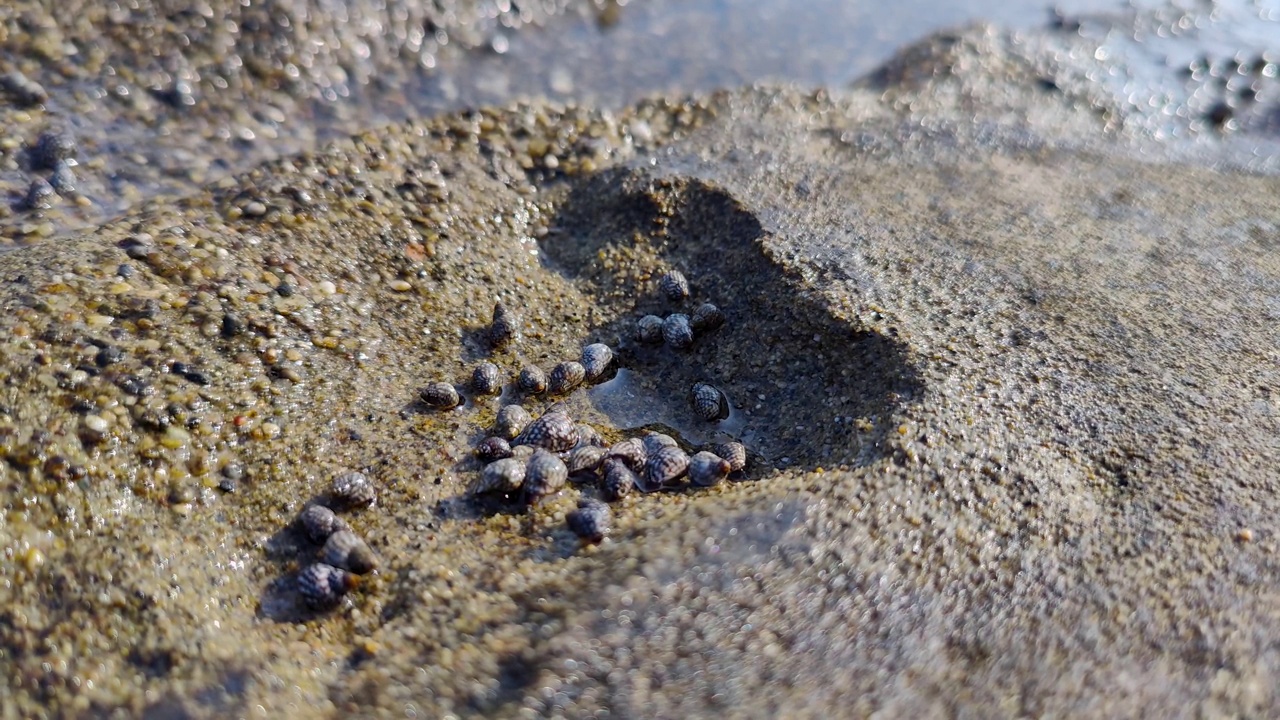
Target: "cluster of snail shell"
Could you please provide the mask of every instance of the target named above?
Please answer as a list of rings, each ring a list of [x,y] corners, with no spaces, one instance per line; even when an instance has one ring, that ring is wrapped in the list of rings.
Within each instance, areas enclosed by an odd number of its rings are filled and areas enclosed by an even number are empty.
[[[317,610],[328,610],[339,604],[348,592],[358,584],[357,577],[374,571],[378,565],[378,559],[365,540],[355,533],[337,513],[372,506],[376,500],[376,493],[369,476],[357,471],[346,471],[336,476],[327,495],[308,504],[298,516],[298,524],[307,538],[320,547],[317,560],[303,568],[297,576],[297,587],[301,597],[308,607]]]

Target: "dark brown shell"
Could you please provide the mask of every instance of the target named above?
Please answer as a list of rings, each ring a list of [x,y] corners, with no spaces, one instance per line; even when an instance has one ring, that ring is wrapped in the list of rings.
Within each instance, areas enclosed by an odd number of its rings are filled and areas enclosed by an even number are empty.
[[[653,432],[649,432],[641,439],[647,455],[653,454],[665,447],[669,447],[678,446],[677,441],[670,436],[663,433]]]
[[[539,367],[532,365],[528,365],[521,369],[517,381],[519,388],[524,392],[534,394],[538,394],[544,392],[547,387],[547,380],[546,373]]]
[[[492,362],[485,362],[478,365],[473,371],[471,379],[471,389],[481,395],[495,395],[501,393],[502,385],[499,368]]]
[[[693,345],[694,337],[693,331],[690,325],[688,316],[680,313],[670,314],[663,322],[662,329],[662,337],[669,346],[676,349],[684,349]]]
[[[710,452],[703,451],[697,453],[689,459],[687,471],[690,480],[693,484],[705,487],[715,486],[731,473],[731,466],[728,461]]]
[[[520,489],[525,478],[527,459],[523,458],[510,457],[497,460],[488,464],[482,471],[478,480],[471,489],[472,494],[495,493],[509,493]]]
[[[638,320],[636,331],[636,337],[640,342],[650,344],[655,344],[663,341],[663,319],[654,315],[647,315]]]
[[[329,495],[330,505],[334,510],[346,510],[370,506],[376,502],[376,492],[370,478],[363,473],[356,471],[347,471],[336,476],[332,482]]]
[[[723,325],[726,319],[724,313],[715,305],[711,303],[703,303],[695,310],[690,319],[690,325],[695,332],[700,332],[713,330]]]
[[[515,339],[518,331],[519,322],[515,315],[500,301],[494,304],[491,324],[489,328],[489,341],[493,347],[500,347]]]
[[[323,563],[360,575],[366,574],[377,568],[377,558],[365,541],[348,528],[334,532],[328,539],[321,552]]]
[[[640,472],[643,468],[647,458],[647,452],[643,441],[638,438],[629,438],[614,444],[608,450],[607,458],[614,458],[623,462],[634,472]]]
[[[548,391],[553,394],[563,394],[567,393],[582,383],[586,376],[586,371],[582,364],[575,361],[566,361],[555,366],[549,376],[548,381]]]
[[[584,423],[577,423],[578,435],[578,442],[579,446],[590,445],[601,447],[606,447],[603,438],[599,432],[593,427]]]
[[[297,576],[297,586],[299,593],[305,604],[314,609],[321,610],[330,609],[338,605],[346,594],[356,583],[355,576],[345,570],[323,563],[314,563],[304,568]]]
[[[692,388],[689,397],[691,406],[698,417],[709,422],[715,422],[727,418],[729,414],[729,405],[727,397],[717,388],[707,383],[695,383]]]
[[[684,451],[677,447],[666,447],[649,456],[646,461],[641,479],[640,490],[647,492],[652,492],[672,484],[686,473],[689,463],[689,457]]]
[[[613,501],[619,500],[632,492],[639,485],[639,478],[621,459],[605,459],[603,466],[603,479],[601,485],[601,491],[606,500]]]
[[[688,297],[690,290],[687,278],[679,270],[672,270],[663,275],[659,280],[659,287],[665,296],[673,302],[678,302],[683,300]]]
[[[586,445],[580,445],[569,453],[566,465],[570,474],[585,473],[593,473],[598,470],[605,458],[607,450],[598,446]]]
[[[604,374],[613,361],[613,350],[603,343],[593,343],[583,348],[579,362],[584,369],[586,380],[595,380]]]
[[[577,444],[578,438],[577,426],[567,414],[556,411],[546,413],[526,426],[522,433],[513,440],[512,445],[531,445],[543,448],[553,452],[564,452],[570,450]]]
[[[611,527],[611,512],[607,505],[597,500],[583,499],[578,502],[577,508],[566,515],[566,522],[570,530],[583,540],[594,543],[600,543],[608,533]]]
[[[568,472],[567,466],[557,455],[544,449],[537,449],[528,462],[523,486],[526,504],[532,505],[563,488],[567,482]]]
[[[445,382],[435,382],[425,387],[420,393],[421,401],[430,407],[438,409],[451,409],[461,404],[461,399],[457,390],[452,384]]]
[[[731,472],[736,472],[744,469],[747,461],[747,456],[744,444],[734,441],[728,442],[716,443],[704,448],[729,462],[731,467]]]
[[[498,436],[508,440],[513,439],[528,426],[532,418],[526,409],[519,405],[509,405],[500,409],[495,420],[494,430]]]
[[[330,508],[317,504],[310,504],[299,515],[298,522],[311,542],[322,543],[336,531],[347,528],[345,524]]]
[[[508,441],[501,437],[492,436],[484,439],[475,447],[475,452],[478,457],[485,461],[491,461],[504,458],[511,457],[512,453],[512,449]]]

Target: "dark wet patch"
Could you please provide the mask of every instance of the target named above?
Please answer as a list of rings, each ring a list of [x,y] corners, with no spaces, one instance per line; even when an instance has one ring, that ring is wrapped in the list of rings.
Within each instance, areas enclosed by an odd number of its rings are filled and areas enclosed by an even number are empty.
[[[770,259],[764,245],[768,236],[755,216],[721,188],[691,179],[654,179],[642,171],[616,170],[591,177],[574,186],[557,206],[555,224],[561,231],[542,244],[552,266],[582,285],[585,294],[599,298],[599,313],[606,319],[599,334],[619,338],[619,377],[591,391],[592,402],[622,429],[660,422],[678,429],[691,444],[734,437],[775,464],[808,466],[871,462],[878,456],[876,440],[854,431],[857,420],[884,417],[922,390],[903,343],[834,317],[822,302]],[[689,350],[640,343],[635,336],[636,323],[642,315],[690,312],[699,302],[714,302],[729,318],[725,326],[699,334]],[[713,424],[696,417],[688,402],[688,390],[698,381],[712,382],[730,397],[733,411],[729,419]],[[656,290],[656,278],[668,269],[680,269],[690,280],[692,295],[685,303],[673,303]]]

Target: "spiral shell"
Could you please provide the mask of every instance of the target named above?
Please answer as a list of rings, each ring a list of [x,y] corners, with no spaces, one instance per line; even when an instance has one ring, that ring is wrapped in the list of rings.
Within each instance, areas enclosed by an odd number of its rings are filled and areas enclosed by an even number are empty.
[[[347,471],[336,476],[332,482],[329,495],[332,507],[337,510],[344,510],[370,506],[376,502],[376,492],[369,477],[363,473],[356,471]]]
[[[322,543],[336,531],[347,528],[345,524],[330,508],[317,504],[311,504],[304,508],[298,517],[298,521],[308,538],[314,543]]]
[[[510,457],[497,460],[488,464],[482,471],[479,479],[471,489],[471,494],[498,493],[509,493],[520,489],[525,478],[527,460],[523,458]]]
[[[528,411],[519,405],[507,405],[499,410],[495,420],[494,430],[497,435],[508,440],[515,439],[528,425],[532,419]]]
[[[707,446],[706,450],[728,461],[732,472],[736,472],[744,469],[747,461],[747,456],[745,448],[742,443],[732,441],[717,443]]]
[[[520,445],[531,445],[555,452],[564,452],[573,448],[578,443],[578,428],[571,418],[565,413],[557,411],[549,411],[530,423],[512,442],[513,446]]]
[[[582,364],[575,361],[566,361],[555,366],[549,376],[548,381],[548,391],[553,394],[565,394],[582,383],[586,376],[586,371]]]
[[[680,313],[673,313],[664,320],[661,329],[663,339],[667,344],[676,349],[685,349],[692,345],[694,338],[693,330],[690,325],[688,316]]]
[[[580,445],[569,453],[566,465],[570,474],[587,473],[594,473],[601,465],[607,453],[605,448],[589,445]]]
[[[684,451],[677,447],[664,447],[654,454],[649,456],[645,463],[640,489],[646,492],[653,492],[671,484],[686,473],[689,463],[689,457]]]
[[[649,432],[641,439],[647,455],[653,454],[665,447],[674,447],[678,445],[677,441],[670,436],[662,433],[654,432]]]
[[[355,586],[357,581],[354,575],[342,569],[323,563],[314,563],[304,568],[297,576],[297,586],[300,596],[309,607],[319,610],[329,609],[338,605],[349,590]]]
[[[489,341],[493,347],[501,347],[515,338],[517,333],[519,323],[517,318],[509,311],[501,301],[495,303],[492,314],[492,320],[489,330]]]
[[[583,348],[579,362],[584,369],[586,380],[595,380],[604,374],[613,360],[613,352],[608,346],[602,343],[593,343]]]
[[[663,341],[663,319],[655,315],[646,315],[638,321],[636,333],[636,337],[640,342],[650,344],[655,344]]]
[[[583,540],[594,543],[600,543],[608,533],[611,527],[611,512],[607,505],[597,500],[589,499],[578,500],[577,508],[566,515],[566,523],[570,530]]]
[[[330,535],[321,552],[323,563],[360,575],[370,573],[377,565],[377,558],[365,541],[348,528],[337,531]]]
[[[521,391],[533,394],[538,394],[544,392],[547,387],[547,378],[545,372],[540,368],[534,365],[529,365],[522,368],[518,376],[518,385]]]
[[[435,382],[424,388],[420,393],[421,400],[430,407],[440,409],[450,409],[456,407],[461,403],[461,399],[456,389],[452,384],[445,382]]]
[[[710,452],[702,451],[692,456],[689,460],[687,471],[690,481],[696,485],[707,487],[714,486],[724,479],[731,471],[731,466],[728,461]]]
[[[674,302],[678,302],[683,300],[688,297],[690,289],[687,278],[679,270],[672,270],[663,275],[659,280],[659,287],[665,296],[670,300]]]
[[[578,446],[590,445],[600,447],[606,447],[603,438],[597,430],[593,427],[584,423],[577,423],[578,437]]]
[[[476,366],[471,376],[471,388],[480,395],[495,395],[501,392],[502,385],[499,368],[493,363],[485,362]]]
[[[695,383],[691,390],[689,397],[691,406],[698,417],[704,420],[713,422],[725,419],[729,414],[729,401],[722,391],[707,383]]]
[[[715,305],[711,303],[702,303],[694,312],[691,317],[690,322],[692,329],[696,332],[700,332],[709,330],[713,330],[723,325],[726,319],[724,313]]]
[[[607,458],[618,459],[628,466],[633,472],[640,472],[643,468],[647,458],[647,450],[642,440],[638,438],[629,438],[613,445],[608,449]]]
[[[512,449],[508,441],[501,437],[494,436],[483,439],[475,448],[475,454],[483,460],[488,461],[511,457],[512,453]]]
[[[617,501],[629,494],[633,489],[639,485],[639,477],[622,460],[614,458],[605,460],[603,464],[603,478],[601,486],[602,493],[608,501]]]
[[[567,465],[556,455],[544,449],[537,449],[528,462],[523,486],[526,504],[532,505],[549,495],[553,494],[565,486],[568,475]]]

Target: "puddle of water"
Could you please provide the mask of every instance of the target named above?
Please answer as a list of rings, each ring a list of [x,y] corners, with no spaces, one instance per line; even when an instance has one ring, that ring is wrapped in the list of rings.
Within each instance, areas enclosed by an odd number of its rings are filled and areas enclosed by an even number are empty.
[[[590,389],[587,396],[595,409],[605,415],[614,426],[624,431],[652,430],[661,427],[666,432],[692,446],[730,439],[740,441],[749,448],[757,438],[757,430],[749,424],[750,418],[730,400],[730,412],[727,418],[718,422],[697,421],[688,407],[687,395],[657,386],[645,375],[625,368],[619,370],[613,378]]]

